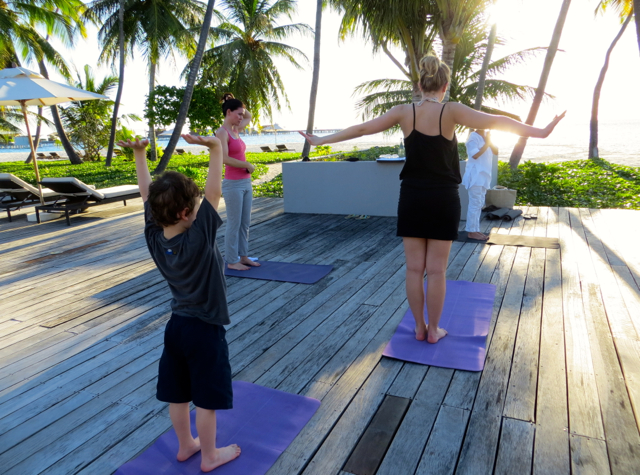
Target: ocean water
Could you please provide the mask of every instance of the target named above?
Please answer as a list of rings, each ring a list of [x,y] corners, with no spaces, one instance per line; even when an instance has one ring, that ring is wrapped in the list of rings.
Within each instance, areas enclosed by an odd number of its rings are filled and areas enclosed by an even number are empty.
[[[529,139],[523,156],[523,161],[550,162],[583,159],[588,158],[589,128],[588,122],[580,123],[571,123],[561,122],[552,135],[545,139]],[[634,121],[602,122],[599,126],[599,149],[601,157],[618,164],[640,167],[640,120]],[[304,138],[296,132],[243,136],[246,145],[267,145],[272,147],[276,144],[303,144]],[[343,143],[352,145],[377,143],[381,145],[398,145],[403,137],[400,133],[391,135],[379,134],[362,137]],[[519,138],[509,133],[493,132],[493,140],[499,148],[500,159],[508,162],[512,149]],[[59,146],[38,147],[40,152],[63,151]],[[29,152],[25,149],[0,149],[0,153]],[[458,135],[459,142],[465,142],[467,135],[467,131]],[[157,140],[160,146],[166,146],[169,138]],[[177,148],[189,146],[184,140],[180,139]]]

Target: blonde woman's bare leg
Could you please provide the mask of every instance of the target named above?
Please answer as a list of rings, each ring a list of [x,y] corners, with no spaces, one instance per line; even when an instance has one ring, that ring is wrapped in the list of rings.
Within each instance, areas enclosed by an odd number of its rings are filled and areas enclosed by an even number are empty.
[[[422,238],[413,238],[403,237],[403,241],[406,260],[406,289],[408,301],[415,320],[415,336],[417,340],[425,340],[427,337],[427,326],[424,317],[424,303],[425,299],[424,290],[424,275],[426,267],[427,244],[427,240]]]
[[[446,270],[452,241],[445,241],[429,239],[426,246],[426,261],[427,289],[426,302],[428,317],[428,324],[427,341],[430,343],[436,343],[447,334],[446,330],[438,327],[442,312],[446,293]]]

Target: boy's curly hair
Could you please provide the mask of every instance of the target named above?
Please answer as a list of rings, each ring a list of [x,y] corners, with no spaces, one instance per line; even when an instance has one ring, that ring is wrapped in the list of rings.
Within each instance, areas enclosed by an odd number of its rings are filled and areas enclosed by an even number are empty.
[[[154,221],[160,226],[166,227],[175,224],[179,221],[179,213],[186,208],[191,212],[195,209],[196,201],[200,196],[200,190],[193,180],[178,172],[172,171],[167,171],[154,180],[149,187],[149,192],[148,199]]]

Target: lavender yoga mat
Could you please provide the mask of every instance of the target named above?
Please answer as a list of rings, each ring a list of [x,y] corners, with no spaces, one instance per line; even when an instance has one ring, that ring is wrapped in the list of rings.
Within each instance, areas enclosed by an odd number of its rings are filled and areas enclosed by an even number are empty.
[[[334,267],[330,265],[316,265],[266,261],[257,261],[262,265],[259,267],[253,267],[245,271],[238,271],[225,268],[225,275],[230,276],[239,277],[296,283],[311,284],[315,283],[328,274]]]
[[[391,340],[383,352],[383,356],[416,363],[441,367],[473,371],[481,371],[484,366],[486,347],[486,341],[491,319],[496,289],[495,285],[460,281],[447,281],[447,291],[440,326],[448,331],[448,335],[435,344],[416,340],[414,335],[415,323],[411,310],[408,309]],[[425,321],[428,315],[425,308]]]
[[[241,381],[233,381],[234,398],[232,410],[217,411],[217,446],[225,446],[235,442],[241,447],[242,453],[238,458],[214,470],[215,475],[257,475],[266,473],[314,414],[320,405],[318,400],[272,389]],[[135,459],[122,466],[116,471],[116,475],[179,475],[200,474],[200,452],[184,462],[177,462],[178,441],[173,428],[156,440],[151,446]],[[191,411],[191,431],[196,437],[195,411]]]

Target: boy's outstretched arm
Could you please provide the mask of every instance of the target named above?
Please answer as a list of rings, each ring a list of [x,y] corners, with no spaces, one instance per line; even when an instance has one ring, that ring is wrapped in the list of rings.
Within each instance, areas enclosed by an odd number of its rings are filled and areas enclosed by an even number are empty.
[[[146,148],[150,141],[146,139],[143,140],[137,139],[136,140],[120,141],[116,145],[123,147],[132,148],[134,152],[138,185],[143,202],[146,202],[149,194],[149,187],[152,181],[148,167],[146,157]]]
[[[197,145],[202,145],[209,148],[209,169],[204,191],[205,197],[217,212],[220,199],[222,195],[222,174],[223,158],[220,140],[213,136],[204,137],[195,135],[185,134],[181,136],[189,143]]]

